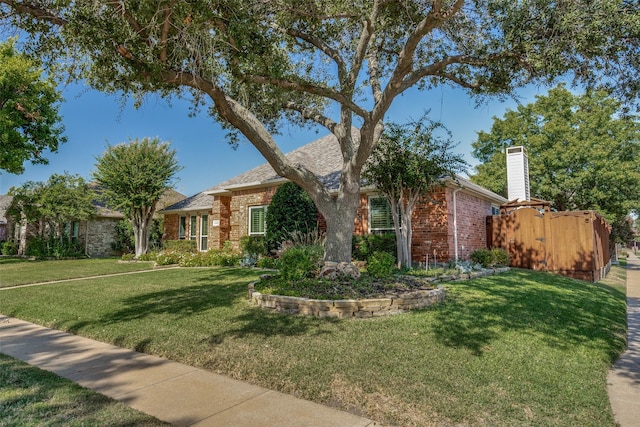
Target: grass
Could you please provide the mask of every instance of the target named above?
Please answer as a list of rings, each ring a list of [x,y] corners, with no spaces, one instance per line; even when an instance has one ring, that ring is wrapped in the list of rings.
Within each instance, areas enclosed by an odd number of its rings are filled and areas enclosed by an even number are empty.
[[[615,426],[606,392],[606,373],[612,362],[624,348],[626,310],[624,294],[620,289],[600,284],[592,284],[539,272],[520,270],[446,285],[447,301],[429,309],[385,318],[342,320],[327,320],[275,314],[250,306],[247,300],[247,283],[257,278],[259,271],[228,268],[170,270],[0,291],[0,313],[186,363],[363,415],[389,425]]]
[[[118,263],[118,259],[114,258],[93,259],[49,260],[40,261],[14,257],[8,258],[2,257],[0,261],[0,288],[58,280],[127,272],[153,269],[153,264],[148,262],[130,263]]]
[[[165,426],[169,425],[100,394],[89,390],[49,372],[44,371],[7,356],[0,354],[0,420],[0,426],[104,426]]]

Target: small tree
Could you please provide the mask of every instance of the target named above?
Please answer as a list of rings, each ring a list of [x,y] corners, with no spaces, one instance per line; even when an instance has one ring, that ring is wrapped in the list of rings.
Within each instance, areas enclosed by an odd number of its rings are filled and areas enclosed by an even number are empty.
[[[275,250],[292,233],[297,232],[307,233],[317,230],[317,225],[318,211],[314,203],[305,191],[295,183],[287,182],[278,187],[266,212],[266,234],[265,236],[267,251]]]
[[[10,193],[13,197],[12,203],[7,211],[7,215],[14,219],[17,223],[26,224],[36,224],[38,236],[44,239],[55,238],[61,243],[65,237],[66,224],[72,221],[83,221],[88,219],[96,212],[93,203],[95,195],[84,179],[77,175],[66,174],[53,174],[46,183],[30,181],[17,188],[11,188]],[[25,253],[26,239],[21,239],[19,253]]]
[[[135,244],[135,256],[136,258],[148,251],[150,225],[156,210],[156,205],[165,191],[170,187],[171,180],[180,168],[175,157],[175,150],[171,150],[168,142],[160,142],[158,138],[151,139],[145,138],[141,140],[134,140],[114,146],[109,146],[104,154],[97,158],[96,169],[94,173],[94,178],[103,188],[103,196],[107,205],[114,209],[119,210],[130,220],[133,229]]]
[[[0,168],[10,173],[19,174],[24,172],[23,163],[28,160],[35,164],[47,164],[47,160],[43,155],[44,150],[57,151],[58,144],[67,141],[62,135],[63,130],[58,113],[58,106],[62,98],[56,90],[56,83],[50,78],[43,77],[42,71],[34,60],[16,51],[14,47],[15,39],[0,44]]]
[[[421,121],[403,125],[395,124],[388,125],[363,174],[364,178],[384,195],[390,204],[397,241],[397,258],[399,265],[411,267],[412,214],[417,202],[424,197],[447,176],[455,177],[456,173],[463,171],[467,165],[461,156],[452,153],[453,144],[450,133],[442,124],[428,121]],[[444,132],[444,138],[438,133]]]

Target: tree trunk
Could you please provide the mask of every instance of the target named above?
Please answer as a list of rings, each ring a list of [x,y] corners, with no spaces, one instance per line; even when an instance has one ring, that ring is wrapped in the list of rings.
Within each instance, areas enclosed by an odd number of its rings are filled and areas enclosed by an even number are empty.
[[[149,244],[149,225],[153,216],[154,209],[150,208],[142,208],[134,213],[131,221],[134,234],[135,254],[136,260],[140,256],[147,253]]]

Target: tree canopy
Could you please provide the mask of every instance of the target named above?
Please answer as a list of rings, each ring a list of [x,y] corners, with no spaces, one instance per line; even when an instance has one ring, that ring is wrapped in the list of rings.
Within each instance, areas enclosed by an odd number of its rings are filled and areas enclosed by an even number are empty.
[[[402,125],[398,124],[388,124],[363,173],[363,177],[383,194],[390,204],[396,236],[397,248],[397,259],[400,265],[411,267],[412,218],[414,207],[419,201],[428,197],[428,193],[438,185],[443,185],[442,179],[449,177],[455,179],[456,174],[466,169],[467,164],[461,156],[453,153],[454,144],[450,132],[441,124],[423,119],[416,122]]]
[[[640,123],[635,115],[621,114],[621,103],[603,91],[589,91],[581,95],[574,95],[562,85],[550,90],[547,96],[540,96],[531,104],[520,106],[514,111],[507,111],[503,118],[495,118],[490,132],[480,132],[474,146],[473,156],[482,162],[472,180],[477,183],[506,196],[506,170],[505,147],[522,145],[527,148],[529,158],[530,186],[532,196],[551,202],[554,209],[561,210],[596,209],[613,223],[623,218],[633,209],[637,208],[640,196]]]
[[[104,154],[98,157],[93,174],[94,178],[101,187],[102,196],[108,206],[123,213],[131,222],[133,228],[135,243],[135,258],[147,252],[149,241],[149,227],[156,210],[156,205],[166,190],[170,188],[175,174],[180,169],[175,154],[175,150],[170,150],[170,143],[162,142],[157,138],[144,138],[140,140],[132,140],[126,143],[108,147]]]
[[[0,43],[0,169],[13,174],[20,174],[24,172],[24,162],[29,160],[35,164],[45,164],[49,162],[44,156],[44,151],[56,152],[59,144],[66,141],[58,112],[59,104],[62,99],[52,78],[45,77],[42,70],[36,61],[15,50],[15,39]]]
[[[419,0],[279,0],[111,1],[107,2],[52,0],[25,1],[1,0],[0,18],[32,35],[29,45],[40,57],[55,59],[74,78],[82,78],[100,91],[131,94],[141,101],[151,91],[166,96],[191,96],[196,108],[204,106],[236,136],[241,133],[257,148],[278,174],[305,188],[327,222],[326,260],[349,262],[362,168],[382,134],[384,117],[396,98],[412,87],[429,89],[443,84],[463,87],[473,96],[510,94],[516,88],[531,82],[548,82],[566,74],[587,85],[608,84],[635,101],[638,89],[640,14],[634,2],[615,0],[589,0],[521,2],[506,0],[455,0],[426,2]],[[343,161],[338,194],[331,194],[306,166],[289,162],[273,139],[281,120],[324,127],[338,138]]]

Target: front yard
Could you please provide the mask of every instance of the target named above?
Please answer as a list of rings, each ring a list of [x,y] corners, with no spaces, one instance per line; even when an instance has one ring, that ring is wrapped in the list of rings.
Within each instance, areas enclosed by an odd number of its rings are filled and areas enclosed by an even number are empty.
[[[272,314],[248,305],[247,284],[258,277],[261,271],[235,268],[211,268],[203,269],[175,269],[0,291],[0,313],[157,355],[360,414],[388,425],[490,425],[615,426],[606,392],[605,376],[611,363],[623,349],[626,317],[624,290],[617,286],[594,285],[544,273],[521,270],[464,282],[446,284],[447,301],[428,309],[391,317],[368,319],[331,320]]]

